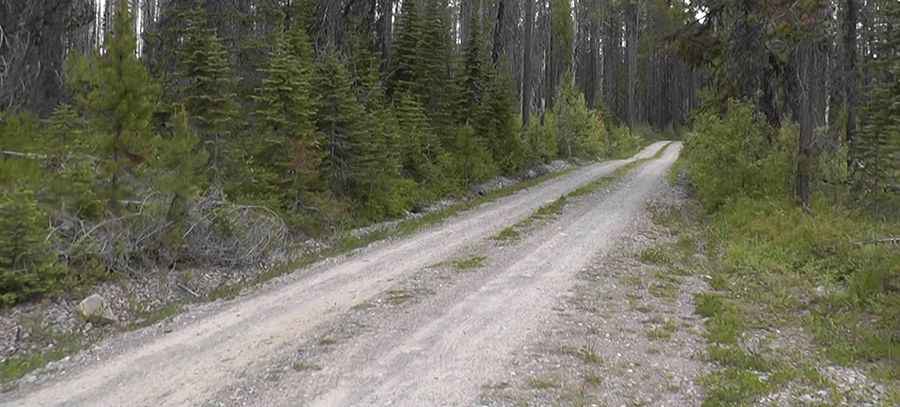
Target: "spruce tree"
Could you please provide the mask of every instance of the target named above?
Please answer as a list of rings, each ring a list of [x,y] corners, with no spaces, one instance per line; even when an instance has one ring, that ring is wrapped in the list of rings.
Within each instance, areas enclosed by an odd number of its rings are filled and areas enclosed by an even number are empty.
[[[416,98],[407,92],[399,96],[395,106],[395,110],[400,128],[399,146],[401,151],[401,159],[404,175],[417,181],[422,182],[432,177],[435,171],[432,160],[437,154],[437,141],[433,135],[423,108]]]
[[[365,112],[355,96],[352,87],[352,80],[344,64],[340,62],[337,55],[332,52],[324,56],[317,69],[316,88],[319,93],[319,100],[316,119],[320,142],[323,148],[323,157],[321,172],[333,192],[340,196],[350,196],[366,177],[365,168],[365,140],[367,133],[365,127]]]
[[[478,18],[473,17],[470,27],[469,41],[466,45],[464,64],[464,72],[461,78],[462,82],[458,112],[461,116],[459,121],[465,123],[477,112],[487,87],[490,66],[488,62],[487,51]]]
[[[261,132],[251,145],[259,170],[254,173],[260,192],[268,196],[279,196],[281,208],[295,210],[305,206],[307,192],[315,187],[320,159],[314,125],[315,104],[311,92],[311,51],[306,35],[302,27],[298,26],[288,34],[277,32],[267,67],[263,69],[264,78],[255,98],[257,106],[256,115]]]
[[[360,166],[368,172],[369,176],[361,179],[359,184],[354,189],[354,197],[362,207],[363,217],[374,219],[401,214],[408,206],[410,200],[402,195],[407,183],[401,177],[400,153],[397,148],[399,125],[390,107],[380,80],[379,64],[369,30],[359,30],[353,31],[352,44],[352,68],[357,97],[365,111],[365,140],[360,146]]]
[[[397,27],[397,39],[394,44],[394,56],[393,61],[394,65],[389,83],[388,91],[390,95],[397,96],[407,93],[415,93],[421,69],[421,57],[420,42],[423,30],[423,23],[417,6],[418,0],[408,0],[402,2],[401,15]],[[400,100],[396,96],[394,100]]]
[[[525,161],[525,152],[520,136],[520,125],[517,119],[516,104],[512,81],[509,77],[506,69],[495,69],[490,67],[481,101],[476,110],[474,127],[479,137],[483,139],[490,151],[494,161],[505,173],[511,173],[518,170]]]
[[[872,64],[879,82],[871,88],[867,103],[863,110],[863,124],[858,147],[859,154],[855,182],[864,186],[864,190],[873,194],[873,199],[888,198],[896,207],[900,193],[900,5],[895,1],[884,1],[879,4],[881,17],[884,22],[875,45],[877,57]]]
[[[27,190],[13,190],[0,193],[0,306],[12,305],[53,289],[62,279],[63,269],[58,265],[47,238],[47,217],[39,208],[33,193]]]
[[[232,139],[233,121],[237,113],[236,97],[234,92],[235,80],[228,59],[228,55],[214,31],[208,27],[204,12],[198,8],[188,12],[185,21],[187,25],[185,31],[184,47],[181,53],[181,93],[189,118],[203,140],[209,154],[209,170],[213,183],[222,184],[231,161],[234,161],[232,150],[236,148],[236,141]]]
[[[416,94],[418,95],[428,117],[432,128],[443,140],[443,146],[448,147],[453,143],[454,121],[456,117],[455,109],[458,98],[455,84],[452,79],[453,53],[449,25],[447,21],[447,5],[445,0],[433,0],[428,2],[424,19],[425,24],[422,29],[419,51],[420,74],[417,79]]]

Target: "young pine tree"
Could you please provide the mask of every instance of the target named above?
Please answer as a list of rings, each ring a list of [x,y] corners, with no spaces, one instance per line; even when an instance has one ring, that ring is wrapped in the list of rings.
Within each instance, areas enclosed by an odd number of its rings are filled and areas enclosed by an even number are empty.
[[[52,253],[50,245],[47,241],[46,216],[38,207],[33,192],[17,190],[0,193],[0,306],[12,305],[53,289],[61,281],[63,270]]]
[[[202,147],[201,140],[190,127],[186,111],[183,106],[176,106],[172,124],[172,136],[157,139],[158,150],[157,161],[154,166],[158,173],[156,183],[159,190],[172,196],[171,197],[167,216],[169,220],[177,225],[185,218],[188,203],[206,183],[205,168],[208,158],[206,151]]]
[[[102,192],[114,214],[120,210],[120,201],[129,190],[124,179],[131,169],[147,161],[151,156],[151,129],[150,122],[158,90],[142,63],[136,57],[136,40],[133,17],[127,2],[118,2],[112,29],[108,34],[106,53],[99,57],[96,63],[85,66],[97,66],[97,72],[76,72],[75,82],[94,83],[87,95],[79,97],[97,129],[97,140],[94,144],[98,146],[104,177]],[[95,75],[93,79],[81,80],[76,77],[89,77]]]

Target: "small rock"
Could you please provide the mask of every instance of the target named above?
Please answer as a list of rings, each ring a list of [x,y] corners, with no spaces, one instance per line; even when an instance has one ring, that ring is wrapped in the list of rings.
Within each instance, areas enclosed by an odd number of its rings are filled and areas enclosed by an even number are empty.
[[[83,318],[88,321],[113,322],[119,321],[112,311],[106,299],[102,296],[98,294],[94,294],[81,301],[78,306],[78,311]]]

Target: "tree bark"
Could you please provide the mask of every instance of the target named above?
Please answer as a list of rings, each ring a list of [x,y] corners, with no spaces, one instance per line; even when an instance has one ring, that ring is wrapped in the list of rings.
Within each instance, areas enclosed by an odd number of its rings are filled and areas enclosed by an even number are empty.
[[[798,114],[800,129],[798,148],[797,168],[795,180],[795,190],[796,198],[804,209],[809,211],[811,202],[811,181],[813,166],[814,130],[813,100],[812,95],[813,57],[814,49],[809,40],[804,40],[798,48],[797,55],[795,59],[797,64],[797,76],[799,92]]]
[[[845,31],[844,46],[846,66],[846,91],[847,120],[846,127],[846,142],[848,147],[847,166],[849,174],[852,176],[854,172],[856,156],[857,108],[857,95],[858,83],[857,60],[857,33],[858,5],[857,0],[847,0],[845,18]]]
[[[532,57],[533,41],[534,19],[534,0],[525,0],[525,13],[524,30],[525,30],[523,47],[522,88],[522,117],[524,127],[529,124],[531,108],[532,86]]]
[[[627,36],[626,49],[626,71],[627,77],[626,81],[627,91],[626,99],[627,105],[627,122],[629,129],[633,128],[636,120],[637,108],[636,103],[637,63],[638,34],[637,31],[638,19],[637,6],[633,1],[629,1],[625,8],[626,38]]]

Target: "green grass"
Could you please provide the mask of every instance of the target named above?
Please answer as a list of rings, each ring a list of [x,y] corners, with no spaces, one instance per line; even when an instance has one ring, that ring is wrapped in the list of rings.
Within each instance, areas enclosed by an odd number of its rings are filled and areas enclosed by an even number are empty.
[[[528,384],[532,389],[541,390],[547,390],[561,387],[559,381],[554,377],[542,377],[540,378],[531,378],[528,380]]]
[[[521,233],[516,229],[516,225],[507,227],[502,230],[497,234],[490,239],[504,243],[517,241],[522,237]]]
[[[856,243],[891,234],[900,229],[896,223],[875,222],[851,210],[829,206],[819,201],[809,215],[787,200],[739,198],[711,213],[699,211],[695,202],[684,210],[658,210],[653,213],[653,221],[671,229],[676,241],[643,251],[639,256],[643,262],[662,266],[673,275],[684,275],[689,270],[709,276],[710,290],[694,296],[695,312],[705,318],[708,360],[718,368],[701,379],[707,397],[704,406],[752,405],[762,396],[777,391],[788,383],[798,382],[829,391],[837,404],[843,396],[814,367],[834,364],[861,367],[887,388],[900,387],[900,345],[895,337],[900,318],[900,250]],[[765,342],[751,353],[745,342],[747,338],[769,332],[799,328],[812,339],[812,353],[806,348],[791,350],[768,347]],[[665,287],[651,287],[651,292],[665,293]]]
[[[459,271],[466,271],[476,269],[482,267],[487,259],[485,256],[473,256],[462,259],[459,259],[452,262],[452,266]]]
[[[577,348],[563,348],[563,352],[574,356],[586,364],[597,365],[602,364],[604,360],[603,359],[596,344],[592,342],[588,342],[587,344]]]
[[[152,325],[158,322],[169,318],[180,313],[183,309],[183,304],[179,302],[171,303],[157,309],[141,312],[137,316],[137,322],[132,322],[127,325],[126,330],[133,330]]]
[[[661,325],[653,328],[647,332],[647,337],[652,340],[657,341],[666,341],[670,340],[677,330],[677,324],[671,320],[667,320]]]
[[[0,363],[0,383],[6,383],[19,379],[32,371],[45,366],[49,363],[60,360],[67,356],[80,350],[81,346],[79,338],[74,335],[56,335],[50,334],[55,345],[52,349],[44,352],[33,353],[18,355],[12,357]]]

